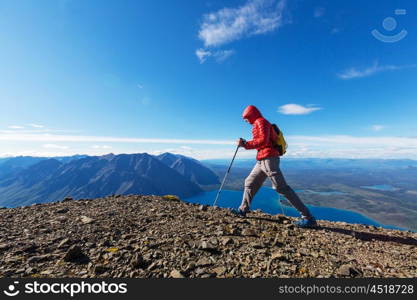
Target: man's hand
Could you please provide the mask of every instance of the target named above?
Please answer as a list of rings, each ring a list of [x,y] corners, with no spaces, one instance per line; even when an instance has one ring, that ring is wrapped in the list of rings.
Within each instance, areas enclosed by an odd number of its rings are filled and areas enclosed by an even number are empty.
[[[241,138],[237,141],[237,144],[239,147],[243,147],[245,144],[246,142],[247,141],[242,138]]]

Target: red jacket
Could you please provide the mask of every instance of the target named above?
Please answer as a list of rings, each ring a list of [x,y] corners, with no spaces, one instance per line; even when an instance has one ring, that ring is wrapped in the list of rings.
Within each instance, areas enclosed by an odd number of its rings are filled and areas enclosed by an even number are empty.
[[[253,139],[251,141],[247,141],[244,146],[245,149],[257,149],[257,160],[261,160],[266,158],[279,156],[279,152],[273,145],[273,140],[276,139],[276,134],[270,123],[262,116],[258,109],[254,106],[250,105],[244,111],[242,117],[247,120],[253,125],[252,130]]]

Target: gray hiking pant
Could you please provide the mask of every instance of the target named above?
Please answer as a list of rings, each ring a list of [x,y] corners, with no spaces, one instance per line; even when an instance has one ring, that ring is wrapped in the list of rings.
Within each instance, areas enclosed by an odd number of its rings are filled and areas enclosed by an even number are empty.
[[[268,158],[258,161],[249,175],[246,179],[245,182],[243,198],[241,205],[239,209],[243,211],[247,211],[249,210],[252,199],[263,184],[267,177],[271,180],[273,187],[278,193],[283,194],[294,207],[301,213],[302,217],[307,218],[312,216],[310,212],[290,186],[288,186],[282,173],[279,166],[280,162],[280,157],[271,157],[273,158]]]

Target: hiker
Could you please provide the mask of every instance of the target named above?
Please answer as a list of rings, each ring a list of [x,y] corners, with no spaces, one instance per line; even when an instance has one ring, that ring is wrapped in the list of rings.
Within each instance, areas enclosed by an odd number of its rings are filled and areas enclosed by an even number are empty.
[[[296,226],[304,228],[313,227],[317,226],[316,220],[291,187],[287,185],[279,166],[280,162],[280,154],[274,143],[274,139],[277,135],[271,124],[263,117],[258,109],[254,106],[250,105],[244,111],[242,116],[244,120],[252,125],[252,132],[253,138],[250,142],[240,138],[237,143],[239,147],[243,147],[247,150],[253,149],[257,149],[257,161],[253,169],[245,181],[243,198],[240,206],[238,210],[233,211],[240,216],[245,216],[249,210],[252,199],[263,184],[267,176],[271,181],[274,189],[279,193],[283,194],[289,201],[301,214],[301,219],[294,223]]]

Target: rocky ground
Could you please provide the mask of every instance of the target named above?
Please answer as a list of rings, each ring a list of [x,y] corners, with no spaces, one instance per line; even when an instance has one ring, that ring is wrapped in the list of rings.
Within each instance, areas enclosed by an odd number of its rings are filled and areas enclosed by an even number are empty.
[[[69,198],[59,202],[9,209],[0,209],[0,277],[172,277],[179,278],[186,277],[219,278],[243,277],[417,277],[417,234],[384,229],[367,226],[319,221],[320,229],[297,229],[291,223],[294,219],[279,215],[270,215],[259,212],[252,212],[245,218],[234,217],[227,209],[202,206],[186,203],[175,197],[164,197],[128,195],[75,201]]]

